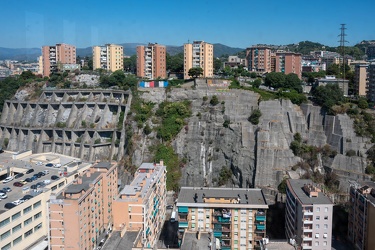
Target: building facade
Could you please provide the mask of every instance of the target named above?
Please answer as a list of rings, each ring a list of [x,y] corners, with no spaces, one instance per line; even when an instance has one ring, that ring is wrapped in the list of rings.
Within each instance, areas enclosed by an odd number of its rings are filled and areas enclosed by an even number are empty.
[[[332,233],[333,204],[311,180],[304,180],[300,179],[292,180],[287,180],[287,193],[285,221],[285,229],[287,238],[290,244],[300,247],[303,249],[326,250],[331,249]]]
[[[194,41],[192,44],[188,43],[184,45],[184,79],[190,79],[188,73],[191,68],[199,67],[203,69],[203,73],[202,77],[206,78],[213,77],[213,57],[214,53],[213,49],[213,45],[202,41]]]
[[[117,198],[113,202],[113,219],[114,230],[138,231],[138,236],[136,242],[134,243],[134,247],[142,248],[154,248],[158,241],[160,233],[162,229],[165,218],[166,204],[166,168],[161,160],[160,164],[146,163],[142,163],[138,169],[132,182],[124,187]]]
[[[112,44],[107,44],[103,46],[94,46],[93,49],[93,70],[98,69],[102,69],[113,72],[117,70],[122,70],[123,68],[123,58],[124,50],[123,46]]]
[[[371,102],[375,102],[375,62],[370,62],[367,68],[367,81],[366,85],[367,91],[367,97]]]
[[[72,45],[64,44],[55,44],[57,45],[49,46],[43,46],[42,49],[42,62],[40,66],[41,67],[43,68],[43,76],[49,76],[52,72],[57,72],[59,63],[60,64],[76,64],[76,47]]]
[[[349,212],[348,223],[348,235],[349,239],[354,245],[356,250],[366,250],[375,249],[375,183],[373,182],[369,182],[364,185],[360,187],[352,186],[350,188]]]
[[[166,47],[162,45],[156,44],[149,44],[146,46],[137,46],[137,76],[146,78],[150,79],[163,78],[167,78],[166,69]]]
[[[117,194],[117,163],[103,162],[98,162],[86,171],[83,175],[79,177],[70,185],[65,188],[50,199],[49,207],[50,249],[93,249],[99,245],[98,238],[99,234],[112,230],[112,203]]]
[[[224,188],[204,188],[182,187],[180,191],[177,204],[178,212],[178,219],[180,236],[185,232],[201,232],[212,233],[211,237],[214,241],[217,249],[227,250],[232,249],[252,249],[260,243],[266,236],[266,213],[268,206],[261,190],[262,189]]]
[[[257,45],[251,47],[246,49],[246,59],[248,70],[251,71],[261,73],[271,72],[272,71],[271,66],[271,48],[267,46]]]
[[[302,69],[301,60],[302,59],[301,54],[292,52],[276,52],[275,55],[275,72],[282,72],[286,74],[294,73],[295,74],[301,79],[302,78],[302,74],[301,69]]]
[[[349,80],[340,78],[335,78],[337,77],[333,76],[328,75],[323,78],[317,78],[315,82],[315,85],[318,86],[325,86],[331,84],[337,84],[342,91],[344,96],[346,96],[348,95],[349,87]]]
[[[354,66],[354,83],[353,81],[354,88],[354,94],[358,96],[363,96],[365,97],[367,93],[366,87],[367,79],[367,71],[368,63],[364,61],[359,61],[361,62],[354,61],[356,62],[352,62],[350,66]]]

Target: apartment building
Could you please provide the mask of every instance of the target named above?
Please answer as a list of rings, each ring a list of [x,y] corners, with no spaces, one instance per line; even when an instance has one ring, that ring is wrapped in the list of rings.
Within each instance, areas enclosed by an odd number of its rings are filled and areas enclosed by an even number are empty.
[[[43,68],[43,76],[48,76],[52,73],[58,71],[58,65],[61,64],[76,64],[76,47],[72,45],[65,44],[61,43],[63,44],[58,44],[51,46],[43,46],[42,49],[42,59],[40,67]]]
[[[224,188],[182,187],[180,191],[177,204],[178,214],[179,231],[182,235],[185,232],[201,232],[212,233],[212,238],[216,244],[216,249],[228,250],[231,249],[255,249],[266,236],[266,213],[268,206],[261,190],[262,189]]]
[[[114,230],[123,231],[137,231],[138,235],[133,247],[136,247],[144,249],[151,249],[155,247],[162,229],[165,218],[166,204],[166,168],[161,160],[160,164],[146,163],[142,163],[135,174],[134,178],[130,185],[126,185],[120,192],[118,197],[113,202],[113,220]]]
[[[250,71],[261,73],[271,72],[272,71],[271,66],[271,48],[267,46],[257,45],[255,45],[251,47],[246,49],[246,60],[249,72]]]
[[[137,76],[150,79],[155,79],[159,77],[162,78],[167,78],[166,69],[166,47],[162,45],[156,44],[151,44],[151,43],[146,46],[137,46]]]
[[[192,44],[188,43],[184,45],[184,79],[190,79],[188,73],[191,68],[199,67],[203,69],[203,73],[202,77],[206,78],[213,77],[213,57],[214,53],[213,49],[213,45],[202,41],[194,41]]]
[[[103,46],[94,46],[93,49],[93,70],[98,69],[102,69],[113,72],[117,70],[123,70],[123,56],[124,50],[123,46],[112,44],[107,44]]]
[[[289,179],[291,180],[287,180],[287,195],[285,221],[285,229],[287,238],[290,243],[303,249],[324,250],[331,250],[332,228],[333,204],[328,197],[323,194],[321,189],[320,189],[310,180],[294,179],[296,180]]]
[[[48,202],[52,193],[58,192],[89,168],[91,164],[75,158],[53,153],[32,154],[31,150],[20,152],[11,152],[7,151],[0,154],[0,175],[2,179],[8,176],[15,178],[7,183],[0,183],[0,190],[7,186],[12,190],[7,193],[7,198],[0,200],[0,249],[29,249],[33,245],[40,243],[47,247],[47,242],[42,240],[49,235],[48,210]],[[41,172],[44,174],[36,179],[35,174]],[[36,180],[30,182],[25,182],[27,178]]]
[[[112,230],[112,201],[117,195],[117,163],[103,162],[99,162],[92,166],[82,175],[78,177],[75,181],[58,193],[51,195],[51,199],[49,205],[50,249],[93,249],[98,246],[98,235]]]
[[[366,250],[375,249],[375,183],[373,182],[367,182],[360,186],[350,186],[350,192],[348,226],[348,238],[354,245],[356,250]]]
[[[371,61],[373,62],[370,62],[367,68],[367,81],[366,85],[367,93],[367,97],[371,102],[375,102],[375,61]]]
[[[302,66],[301,64],[302,58],[301,54],[292,52],[276,52],[275,55],[275,72],[282,72],[286,74],[294,73],[295,75],[296,73],[300,80],[302,78],[302,74],[301,69],[302,71]]]
[[[367,73],[368,62],[364,61],[351,61],[350,66],[354,72],[354,83],[353,81],[354,89],[354,94],[358,96],[362,96],[365,97],[367,93],[366,93]]]

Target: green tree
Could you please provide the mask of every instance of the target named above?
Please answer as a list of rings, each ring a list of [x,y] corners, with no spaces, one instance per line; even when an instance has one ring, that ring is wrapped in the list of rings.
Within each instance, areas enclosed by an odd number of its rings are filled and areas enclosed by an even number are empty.
[[[283,88],[293,89],[300,93],[302,92],[301,80],[299,79],[298,75],[294,74],[295,73],[291,73],[287,75],[286,75],[285,79],[285,83],[283,87],[282,85]]]
[[[224,185],[229,181],[232,176],[232,172],[231,169],[225,166],[221,166],[223,167],[220,169],[218,185],[220,186]]]
[[[132,55],[132,56],[128,58],[124,58],[123,60],[124,68],[125,72],[130,72],[135,74],[136,73],[137,61],[137,57],[136,55]]]
[[[276,88],[280,88],[284,86],[286,81],[286,77],[284,73],[280,72],[270,72],[272,73],[268,73],[265,78],[265,85],[271,87]]]
[[[23,80],[34,79],[37,77],[29,70],[25,71],[23,71],[20,76],[20,78]]]
[[[262,82],[261,79],[258,78],[256,79],[252,82],[252,86],[255,88],[259,88]]]
[[[184,54],[183,53],[179,53],[175,55],[171,56],[171,55],[167,53],[166,58],[166,67],[167,71],[173,72],[175,73],[179,73],[183,72],[184,56]]]
[[[311,92],[315,102],[322,107],[330,109],[332,106],[338,104],[343,101],[344,97],[343,98],[343,93],[338,84],[329,84],[325,86],[319,86],[315,88],[313,88]]]
[[[222,67],[223,63],[219,58],[214,57],[214,61],[213,63],[214,69],[214,71],[217,75],[217,71],[218,73]]]
[[[358,101],[358,107],[362,109],[367,109],[368,107],[368,103],[366,99],[366,98],[361,97]]]
[[[188,74],[190,77],[194,79],[194,86],[196,86],[196,78],[201,77],[199,76],[203,75],[203,69],[199,67],[194,67],[190,69],[189,68]]]
[[[218,97],[215,95],[213,95],[210,101],[210,104],[214,106],[218,104],[219,102]]]
[[[259,118],[260,118],[262,114],[260,110],[258,109],[254,109],[251,114],[249,118],[248,117],[248,121],[252,123],[253,125],[257,125],[259,122]]]

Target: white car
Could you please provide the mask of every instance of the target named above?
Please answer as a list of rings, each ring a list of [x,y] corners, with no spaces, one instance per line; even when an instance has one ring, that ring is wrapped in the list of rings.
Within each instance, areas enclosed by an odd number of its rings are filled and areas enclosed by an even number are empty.
[[[3,199],[7,198],[7,194],[5,193],[0,193],[0,200]]]
[[[45,175],[49,174],[49,171],[48,170],[44,170],[41,172],[45,174]]]
[[[47,179],[45,181],[44,179],[44,184],[50,184],[51,182],[51,180]]]
[[[19,200],[16,200],[12,202],[14,205],[18,205],[24,202],[22,201],[24,200],[17,199]]]
[[[7,178],[3,180],[3,183],[7,183],[13,180],[15,178],[12,176],[8,176]]]

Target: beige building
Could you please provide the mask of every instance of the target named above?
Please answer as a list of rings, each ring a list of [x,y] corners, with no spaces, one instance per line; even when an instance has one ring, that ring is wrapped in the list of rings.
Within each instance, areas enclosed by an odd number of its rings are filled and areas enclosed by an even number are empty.
[[[194,41],[192,44],[188,43],[184,45],[184,79],[190,79],[188,73],[191,68],[199,67],[203,69],[203,73],[202,77],[206,78],[213,77],[213,56],[214,54],[213,49],[213,45],[202,41]]]
[[[162,45],[156,44],[149,44],[146,46],[137,46],[137,76],[146,78],[150,79],[163,78],[167,78],[166,69],[166,47]]]
[[[93,70],[98,69],[102,69],[107,70],[113,72],[117,70],[123,70],[123,56],[124,50],[123,46],[112,44],[107,44],[103,46],[94,46],[93,49]]]
[[[87,170],[83,175],[78,177],[75,181],[60,192],[52,195],[49,205],[50,249],[93,249],[99,245],[98,236],[103,233],[110,231],[112,228],[112,201],[117,195],[117,163],[103,162],[98,162]]]
[[[354,245],[356,250],[366,250],[375,249],[375,183],[373,182],[366,182],[363,186],[359,187],[351,186],[350,191],[349,209],[348,224],[348,235],[349,239]]]
[[[351,69],[354,71],[354,83],[353,81],[354,89],[354,94],[360,96],[366,97],[367,91],[366,87],[367,81],[367,70],[369,63],[365,61],[352,61],[350,64]]]
[[[133,180],[130,185],[126,185],[117,198],[113,203],[113,222],[114,230],[129,231],[137,231],[138,233],[137,241],[135,242],[133,247],[151,248],[155,247],[162,229],[165,218],[166,200],[166,168],[161,161],[160,164],[143,163],[138,169]]]
[[[321,192],[321,190],[311,180],[293,179],[287,180],[285,219],[285,232],[289,243],[293,245],[298,249],[327,250],[331,249],[332,233],[333,204],[331,200]]]
[[[212,243],[216,245],[216,249],[228,250],[231,249],[253,249],[260,244],[259,242],[266,238],[266,213],[268,206],[261,189],[229,188],[206,188],[182,187],[180,191],[177,204],[178,210],[178,222],[180,235],[179,240],[181,241],[184,232],[198,232],[213,233]]]
[[[271,48],[267,46],[260,45],[256,45],[246,49],[246,60],[248,68],[249,71],[261,73],[271,72],[272,71],[271,62]]]
[[[53,46],[43,46],[42,49],[42,58],[41,65],[38,66],[42,68],[43,68],[43,76],[48,76],[52,73],[58,71],[58,64],[76,64],[76,47],[72,45],[64,44],[57,44]]]
[[[42,239],[47,237],[49,233],[48,212],[48,202],[52,193],[58,192],[75,179],[79,175],[90,167],[90,163],[83,162],[76,158],[66,156],[54,153],[33,154],[29,151],[14,153],[6,151],[0,154],[0,174],[2,177],[11,176],[15,178],[9,182],[0,184],[1,188],[9,187],[13,190],[7,194],[8,198],[0,200],[0,249],[28,249],[33,245],[41,244],[45,247],[48,243]],[[26,184],[18,185],[27,178],[31,178],[35,173],[43,172],[46,174],[31,182],[25,182]],[[24,174],[19,178],[15,177],[18,174]],[[26,172],[31,169],[35,170],[31,173]],[[58,179],[51,179],[51,176],[56,176]],[[47,168],[46,164],[50,164]]]

